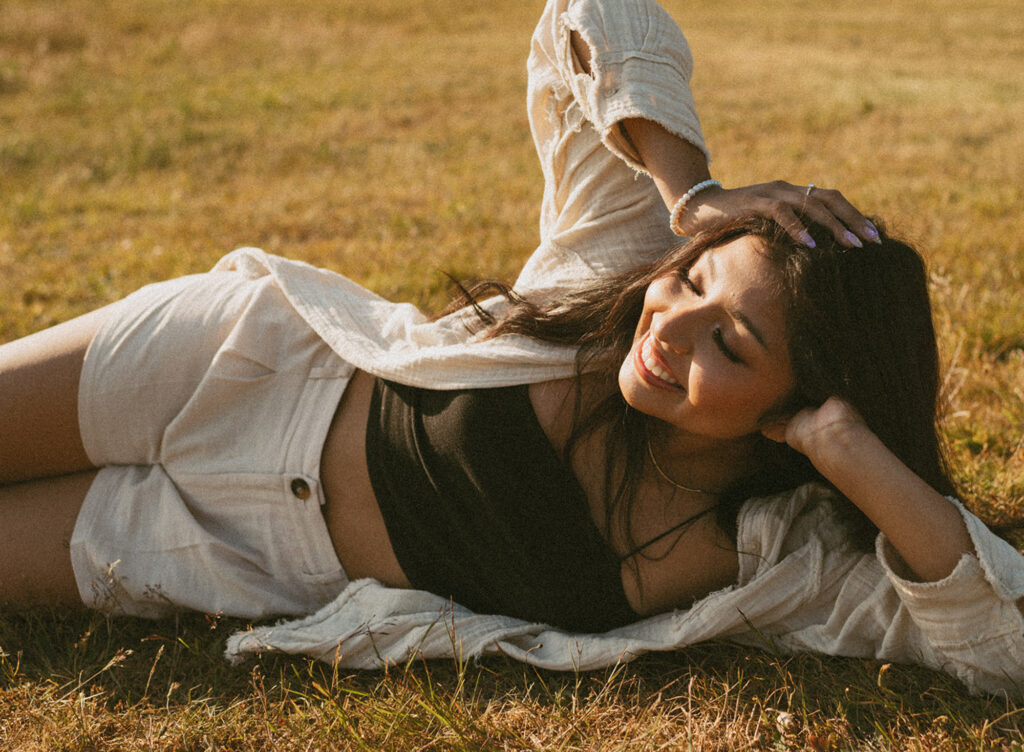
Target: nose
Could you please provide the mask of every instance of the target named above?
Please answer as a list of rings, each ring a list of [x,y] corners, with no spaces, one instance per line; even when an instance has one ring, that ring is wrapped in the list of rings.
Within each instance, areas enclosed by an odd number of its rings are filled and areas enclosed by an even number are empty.
[[[661,347],[670,352],[681,355],[689,354],[693,351],[694,323],[698,317],[696,311],[689,307],[675,305],[653,315],[650,329],[653,336]]]

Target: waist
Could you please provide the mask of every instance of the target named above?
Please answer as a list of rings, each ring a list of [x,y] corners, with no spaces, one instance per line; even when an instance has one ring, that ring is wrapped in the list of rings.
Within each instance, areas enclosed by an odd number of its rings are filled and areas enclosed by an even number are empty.
[[[357,370],[353,375],[335,411],[322,451],[320,469],[325,499],[324,512],[329,534],[337,556],[349,580],[370,577],[392,587],[411,587],[396,557],[370,479],[366,456],[365,433],[375,377],[364,371]]]

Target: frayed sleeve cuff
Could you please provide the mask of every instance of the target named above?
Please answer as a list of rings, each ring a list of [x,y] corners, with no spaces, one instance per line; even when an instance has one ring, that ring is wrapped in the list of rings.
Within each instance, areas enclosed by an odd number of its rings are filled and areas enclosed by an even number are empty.
[[[1024,618],[1016,604],[1024,594],[1024,557],[989,530],[957,500],[950,499],[963,516],[975,547],[975,553],[964,553],[951,573],[939,581],[919,582],[907,578],[901,558],[884,534],[879,534],[876,544],[876,554],[898,597],[932,644],[975,642],[1000,634],[1024,635]]]
[[[710,161],[689,83],[692,70],[692,56],[682,31],[660,6],[650,0],[621,0],[613,4],[596,0],[581,0],[571,3],[558,20],[557,63],[563,78],[569,85],[584,115],[598,132],[607,148],[638,171],[647,172],[642,161],[620,125],[624,119],[639,118],[651,120],[700,149]],[[572,31],[578,32],[591,51],[590,74],[582,72],[573,56],[571,38]]]

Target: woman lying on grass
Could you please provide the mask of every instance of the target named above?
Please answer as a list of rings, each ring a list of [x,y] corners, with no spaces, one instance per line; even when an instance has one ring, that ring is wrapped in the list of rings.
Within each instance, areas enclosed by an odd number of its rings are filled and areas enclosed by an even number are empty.
[[[231,639],[231,653],[277,646],[361,667],[423,654],[506,652],[544,666],[584,668],[719,636],[789,649],[918,661],[955,672],[973,688],[1014,691],[1024,676],[1022,657],[1024,560],[953,500],[936,430],[938,360],[922,261],[913,249],[881,232],[836,191],[777,183],[727,190],[712,181],[688,84],[690,56],[679,29],[653,1],[550,0],[535,34],[530,61],[529,117],[546,179],[540,245],[513,288],[430,322],[411,306],[386,302],[338,275],[246,248],[229,255],[212,272],[146,287],[121,302],[0,348],[1,599],[8,603],[81,603],[119,613],[156,617],[183,608],[247,617],[314,615],[304,620]],[[673,251],[675,234],[692,238]]]

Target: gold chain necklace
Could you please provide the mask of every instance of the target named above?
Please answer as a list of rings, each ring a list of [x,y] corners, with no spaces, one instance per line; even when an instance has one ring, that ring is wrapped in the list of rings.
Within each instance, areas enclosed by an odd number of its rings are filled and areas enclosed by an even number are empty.
[[[689,487],[676,481],[665,472],[660,465],[655,457],[649,436],[645,433],[645,441],[648,455],[653,466],[662,479],[677,488],[688,492],[714,496],[718,495],[718,492],[705,489]]]

